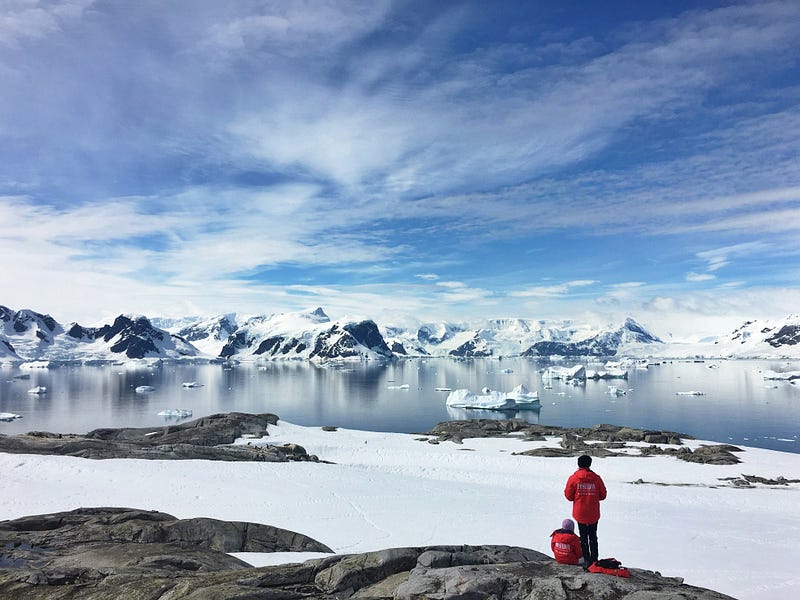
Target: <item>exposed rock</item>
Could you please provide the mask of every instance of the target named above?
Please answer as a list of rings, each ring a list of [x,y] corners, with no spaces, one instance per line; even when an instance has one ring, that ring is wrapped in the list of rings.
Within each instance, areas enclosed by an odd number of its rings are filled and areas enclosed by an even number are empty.
[[[12,436],[0,435],[0,452],[65,455],[94,459],[123,458],[166,459],[189,459],[280,462],[293,461],[318,461],[317,456],[309,455],[301,446],[294,444],[271,446],[230,445],[237,439],[246,435],[267,436],[267,424],[277,424],[278,416],[271,414],[224,413],[213,415],[181,424],[158,427],[107,429],[98,429],[82,435],[35,432]]]
[[[451,441],[460,444],[465,438],[503,437],[511,435],[530,441],[543,441],[547,438],[561,437],[560,448],[539,448],[514,454],[533,456],[577,456],[584,454],[600,457],[611,456],[630,456],[630,453],[614,451],[626,449],[626,442],[644,442],[657,439],[659,444],[682,445],[682,439],[692,439],[689,435],[666,431],[642,430],[606,424],[597,425],[590,428],[567,428],[528,423],[519,419],[500,420],[488,419],[471,420],[449,421],[440,423],[425,435],[436,436],[439,441]]]
[[[722,444],[721,445],[701,446],[693,451],[687,447],[683,447],[679,449],[663,448],[656,446],[652,446],[640,449],[641,455],[646,456],[666,454],[673,455],[677,458],[689,462],[719,465],[730,465],[737,464],[741,462],[733,453],[742,451],[739,447]]]
[[[440,546],[390,549],[356,555],[334,556],[302,563],[250,569],[244,563],[210,548],[188,546],[180,549],[176,543],[100,542],[103,553],[87,551],[85,544],[39,547],[21,551],[0,570],[0,596],[35,599],[64,598],[83,600],[104,598],[249,599],[341,598],[430,600],[483,599],[525,600],[602,598],[610,600],[645,598],[656,600],[678,599],[723,600],[730,597],[715,592],[683,584],[680,578],[666,578],[651,572],[632,568],[630,579],[587,573],[577,567],[557,564],[551,557],[529,549],[504,546]],[[113,552],[114,545],[126,550]]]

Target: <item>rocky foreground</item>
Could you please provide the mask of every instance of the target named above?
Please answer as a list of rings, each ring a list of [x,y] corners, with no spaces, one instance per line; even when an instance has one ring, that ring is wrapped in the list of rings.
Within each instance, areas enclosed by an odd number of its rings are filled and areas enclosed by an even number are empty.
[[[683,584],[682,580],[632,568],[630,579],[584,572],[580,567],[561,565],[542,553],[523,548],[503,546],[440,546],[390,549],[355,555],[335,555],[298,564],[254,568],[226,553],[231,552],[309,551],[331,552],[326,546],[306,536],[264,525],[199,518],[180,520],[162,513],[129,509],[93,508],[0,522],[0,598],[95,600],[122,598],[127,600],[328,599],[351,598],[429,600],[483,599],[524,600],[603,598],[609,600],[725,599],[729,596]]]
[[[72,456],[93,459],[127,458],[169,460],[201,459],[206,460],[282,462],[293,461],[318,461],[317,457],[309,454],[300,446],[293,444],[275,445],[231,445],[238,439],[250,436],[260,438],[267,435],[267,426],[277,424],[279,418],[273,414],[251,414],[234,412],[211,415],[185,423],[161,427],[125,428],[106,428],[93,430],[84,435],[37,432],[9,436],[0,434],[0,452]]]
[[[266,525],[201,518],[181,520],[163,513],[125,508],[83,508],[70,512],[33,516],[0,523],[0,598],[53,599],[253,599],[340,598],[549,600],[601,598],[609,600],[623,599],[728,598],[722,594],[682,584],[682,580],[633,568],[630,579],[584,572],[580,567],[558,565],[550,556],[525,548],[501,546],[443,546],[388,549],[364,554],[327,557],[298,564],[254,568],[227,553],[237,552],[332,552],[327,546],[304,535]],[[232,445],[236,439],[267,436],[267,426],[279,422],[276,415],[233,413],[214,415],[178,425],[163,427],[100,429],[81,435],[35,432],[14,436],[0,436],[0,452],[54,454],[94,459],[117,458],[239,460],[284,462],[297,460],[323,462],[297,445]],[[734,447],[713,446],[692,451],[681,444],[682,434],[601,425],[591,428],[569,429],[530,424],[517,420],[476,420],[444,422],[418,439],[430,443],[459,442],[468,437],[516,436],[531,440],[561,438],[558,448],[536,448],[521,454],[541,456],[612,455],[631,456],[628,444],[635,441],[641,454],[672,452],[679,458],[700,462],[737,461]],[[324,428],[335,435],[336,427]]]

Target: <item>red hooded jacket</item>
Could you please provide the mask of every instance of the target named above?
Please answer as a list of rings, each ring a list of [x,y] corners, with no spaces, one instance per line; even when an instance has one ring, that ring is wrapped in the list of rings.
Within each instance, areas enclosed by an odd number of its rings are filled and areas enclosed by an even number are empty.
[[[582,555],[582,550],[579,537],[571,531],[564,529],[558,529],[551,534],[551,549],[557,562],[561,564],[577,565]]]
[[[564,492],[566,498],[573,503],[573,517],[578,523],[591,524],[598,522],[600,517],[600,501],[606,498],[607,492],[601,477],[588,468],[579,468],[568,480]]]

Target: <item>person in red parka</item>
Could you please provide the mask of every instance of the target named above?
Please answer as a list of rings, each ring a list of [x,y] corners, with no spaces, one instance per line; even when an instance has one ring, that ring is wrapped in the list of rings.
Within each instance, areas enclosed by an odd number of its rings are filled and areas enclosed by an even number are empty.
[[[551,549],[557,562],[561,564],[577,565],[582,555],[582,549],[580,540],[574,532],[574,524],[573,520],[568,518],[563,520],[561,529],[555,530],[551,535]]]
[[[583,559],[585,567],[599,559],[598,551],[597,527],[600,516],[600,501],[605,500],[607,493],[603,480],[590,469],[592,461],[591,456],[583,455],[578,458],[578,470],[569,477],[564,492],[566,498],[573,503],[573,518],[578,522]]]

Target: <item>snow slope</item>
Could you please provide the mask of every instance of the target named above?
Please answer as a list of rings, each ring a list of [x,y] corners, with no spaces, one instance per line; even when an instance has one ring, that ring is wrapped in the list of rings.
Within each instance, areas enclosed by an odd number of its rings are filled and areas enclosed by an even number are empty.
[[[516,439],[479,439],[433,445],[415,440],[420,436],[341,430],[329,432],[282,423],[269,429],[269,443],[295,442],[333,464],[299,463],[231,463],[200,461],[90,460],[68,457],[0,454],[0,476],[4,490],[0,519],[91,506],[123,506],[166,511],[181,518],[200,516],[261,522],[308,534],[342,553],[363,552],[382,548],[436,544],[509,544],[529,547],[549,554],[549,535],[571,511],[563,495],[565,480],[575,469],[575,459],[515,456],[511,453],[558,442],[526,442]],[[593,466],[609,487],[598,531],[601,556],[615,556],[628,566],[660,571],[663,575],[684,577],[687,583],[712,588],[744,600],[797,598],[800,593],[800,550],[790,536],[800,529],[800,513],[790,508],[796,504],[797,485],[736,489],[720,479],[748,474],[800,480],[800,455],[747,448],[738,466],[715,466],[686,463],[670,457],[595,459]],[[306,555],[238,554],[255,565],[295,561]]]

